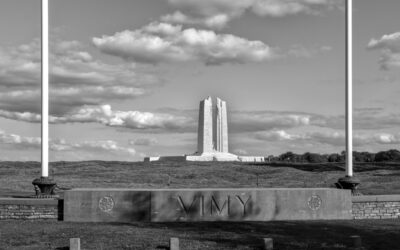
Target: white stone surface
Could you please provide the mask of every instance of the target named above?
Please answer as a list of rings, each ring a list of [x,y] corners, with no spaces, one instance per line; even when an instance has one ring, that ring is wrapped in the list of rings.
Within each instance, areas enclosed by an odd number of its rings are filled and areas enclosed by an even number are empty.
[[[238,156],[239,160],[239,161],[244,162],[265,162],[265,157],[261,156]]]
[[[213,136],[214,150],[218,152],[221,152],[228,153],[228,132],[227,115],[226,102],[221,100],[220,98],[217,98],[217,102],[215,107],[214,105],[213,124]]]
[[[198,131],[198,144],[197,155],[201,155],[204,153],[210,153],[219,152],[228,153],[228,132],[227,115],[226,102],[221,100],[220,98],[216,98],[216,104],[217,105],[213,106],[212,98],[208,97],[200,102],[199,112]]]
[[[213,106],[212,98],[210,96],[200,102],[199,109],[198,132],[198,139],[197,152],[192,155],[180,156],[147,157],[143,160],[148,162],[155,161],[229,161],[252,162],[264,162],[266,157],[260,156],[239,156],[229,153],[228,144],[228,134],[227,111],[227,107],[226,102],[217,97],[215,106]]]
[[[145,157],[144,160],[146,162],[159,161],[160,159],[160,157]]]
[[[204,100],[200,102],[199,110],[198,133],[198,148],[197,152],[200,154],[204,152],[212,152],[213,150],[213,123],[212,114],[213,112],[212,101],[211,97],[209,97]]]

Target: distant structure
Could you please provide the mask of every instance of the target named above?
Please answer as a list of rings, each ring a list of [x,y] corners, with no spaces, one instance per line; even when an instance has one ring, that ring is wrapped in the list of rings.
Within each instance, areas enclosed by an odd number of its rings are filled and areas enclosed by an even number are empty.
[[[216,101],[216,105],[213,105],[212,99],[209,95],[209,97],[201,101],[199,107],[198,133],[197,152],[191,155],[177,156],[146,157],[145,157],[144,161],[231,161],[254,162],[261,162],[265,161],[265,157],[249,156],[239,156],[229,153],[228,146],[228,133],[227,110],[226,102],[217,97]]]
[[[228,132],[227,117],[226,102],[218,98],[216,106],[212,106],[212,100],[210,96],[208,98],[200,102],[199,112],[198,131],[198,153],[209,153],[214,151],[219,152],[228,153]]]
[[[227,113],[226,102],[217,97],[216,101],[216,105],[213,105],[212,99],[210,96],[200,102],[199,110],[198,131],[198,143],[197,152],[193,155],[186,156],[186,160],[191,161],[239,161],[238,156],[229,153],[228,148],[228,132]]]

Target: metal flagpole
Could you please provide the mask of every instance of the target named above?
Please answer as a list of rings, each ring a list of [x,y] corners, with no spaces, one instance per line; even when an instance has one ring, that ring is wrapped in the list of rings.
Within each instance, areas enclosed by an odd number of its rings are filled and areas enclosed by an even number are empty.
[[[346,117],[346,124],[345,128],[346,132],[346,176],[339,179],[338,183],[340,187],[347,189],[351,189],[353,194],[357,194],[356,189],[360,182],[358,179],[353,176],[353,145],[352,138],[353,134],[352,132],[353,128],[352,119],[353,118],[352,113],[352,100],[353,66],[353,10],[352,6],[353,0],[347,0],[346,5],[346,64],[345,62],[346,68],[345,72],[346,76]]]
[[[54,194],[54,189],[56,184],[49,176],[49,160],[48,156],[49,148],[49,131],[48,122],[49,100],[49,31],[49,24],[48,20],[49,14],[49,0],[42,0],[41,3],[41,81],[41,99],[42,103],[41,128],[41,178],[35,179],[32,183],[35,187],[36,197],[52,197]]]
[[[42,22],[41,57],[42,67],[41,74],[42,82],[41,87],[42,109],[41,140],[41,152],[42,172],[42,177],[48,177],[48,115],[49,77],[49,50],[48,45],[49,47],[48,39],[49,41],[48,32],[48,0],[42,0]]]

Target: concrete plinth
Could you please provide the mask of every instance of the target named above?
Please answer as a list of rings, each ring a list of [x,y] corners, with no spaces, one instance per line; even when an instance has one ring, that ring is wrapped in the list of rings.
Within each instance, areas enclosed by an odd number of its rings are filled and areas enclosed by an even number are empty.
[[[351,176],[347,176],[340,178],[337,183],[336,186],[339,188],[351,190],[352,194],[355,195],[360,195],[362,194],[358,191],[358,187],[360,183],[360,181],[357,177]]]
[[[173,189],[167,190],[155,189],[77,189],[66,191],[64,198],[64,221],[88,221],[99,222],[104,221],[123,222],[146,221],[164,222],[169,221],[261,221],[284,220],[315,220],[338,219],[352,219],[351,208],[351,194],[349,190],[327,189],[307,189],[303,188],[295,189],[282,188],[278,189]]]
[[[57,195],[56,195],[54,190],[55,190],[57,184],[56,183],[52,178],[46,177],[42,177],[35,179],[31,182],[34,186],[35,192],[35,196],[33,197],[40,198],[56,198],[59,196]]]

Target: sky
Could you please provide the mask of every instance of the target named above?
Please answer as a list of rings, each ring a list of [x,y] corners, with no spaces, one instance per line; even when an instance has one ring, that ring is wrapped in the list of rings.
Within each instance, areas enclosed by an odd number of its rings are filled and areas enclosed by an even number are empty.
[[[277,155],[289,151],[296,152],[334,153],[344,151],[345,73],[345,24],[344,1],[339,0],[114,0],[51,0],[50,8],[50,160],[106,160],[141,161],[146,156],[194,154],[197,144],[197,123],[199,102],[208,96],[219,97],[228,103],[229,152],[241,155]],[[354,150],[375,152],[399,147],[400,141],[399,83],[400,75],[400,2],[396,0],[354,0],[354,101]],[[40,160],[40,0],[1,0],[0,8],[0,160]]]

